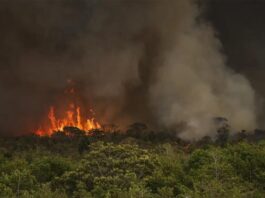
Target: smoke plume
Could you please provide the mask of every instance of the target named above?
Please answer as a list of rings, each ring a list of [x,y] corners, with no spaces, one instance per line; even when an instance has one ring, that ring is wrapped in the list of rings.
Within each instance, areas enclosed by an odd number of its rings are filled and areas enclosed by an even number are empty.
[[[64,102],[61,94],[67,85],[68,80],[75,82],[79,95],[79,100],[83,101],[84,105],[93,106],[99,120],[103,123],[114,123],[123,127],[133,122],[143,122],[151,126],[175,130],[180,137],[187,139],[194,139],[214,134],[213,117],[224,117],[228,119],[233,129],[251,129],[256,126],[255,103],[255,94],[247,80],[241,75],[226,67],[226,59],[222,52],[222,47],[211,24],[202,17],[202,9],[192,0],[133,0],[82,0],[42,1],[24,0],[22,1],[2,1],[0,11],[1,41],[0,52],[1,76],[0,93],[0,125],[2,133],[21,133],[32,130],[33,123],[37,123],[42,119],[50,105]]]

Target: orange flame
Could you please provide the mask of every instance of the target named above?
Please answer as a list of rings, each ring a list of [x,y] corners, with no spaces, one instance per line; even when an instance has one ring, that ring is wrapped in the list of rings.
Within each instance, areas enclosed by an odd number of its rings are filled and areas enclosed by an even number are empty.
[[[49,124],[45,127],[45,131],[42,126],[37,130],[35,132],[36,135],[43,136],[51,136],[54,132],[59,131],[63,131],[64,127],[75,127],[79,128],[79,129],[87,132],[94,129],[98,129],[102,127],[101,126],[96,120],[95,122],[95,118],[86,119],[82,118],[81,114],[81,110],[79,106],[77,106],[74,104],[70,104],[65,114],[63,119],[57,119],[55,113],[55,109],[52,105],[48,114]]]

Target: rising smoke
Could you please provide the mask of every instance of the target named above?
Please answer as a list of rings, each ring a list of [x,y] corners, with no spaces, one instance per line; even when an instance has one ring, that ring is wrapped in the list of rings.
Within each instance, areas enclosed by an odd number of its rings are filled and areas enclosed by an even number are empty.
[[[186,139],[192,139],[214,134],[213,117],[227,117],[233,129],[252,129],[256,126],[255,101],[255,94],[247,80],[241,75],[235,73],[226,67],[225,56],[221,53],[222,47],[213,28],[201,15],[202,9],[192,0],[112,0],[82,0],[42,1],[24,0],[22,1],[2,1],[0,11],[1,38],[0,55],[1,72],[0,99],[0,125],[3,133],[19,133],[33,128],[32,123],[37,123],[43,117],[50,104],[63,102],[57,98],[63,91],[67,85],[67,80],[72,78],[78,88],[81,100],[93,106],[100,121],[104,123],[115,123],[121,126],[125,126],[135,121],[148,123],[150,126],[167,128],[176,130],[179,136]]]

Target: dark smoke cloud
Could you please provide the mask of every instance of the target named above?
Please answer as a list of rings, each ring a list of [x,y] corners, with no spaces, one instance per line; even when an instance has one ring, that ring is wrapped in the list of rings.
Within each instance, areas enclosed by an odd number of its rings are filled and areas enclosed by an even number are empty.
[[[225,66],[226,60],[221,51],[222,47],[211,25],[202,18],[200,9],[194,1],[184,0],[151,1],[147,0],[117,0],[113,1],[101,0],[86,0],[36,1],[24,0],[22,1],[1,1],[0,12],[1,39],[0,54],[1,71],[0,100],[0,124],[2,133],[22,133],[36,127],[51,104],[63,103],[64,99],[62,93],[68,85],[67,80],[72,79],[79,90],[80,99],[85,105],[93,105],[100,121],[104,123],[114,123],[124,126],[134,121],[145,122],[152,126],[161,127],[177,128],[180,123],[186,122],[186,127],[179,135],[186,139],[198,138],[204,135],[209,135],[213,132],[212,117],[223,116],[228,118],[235,129],[250,129],[256,126],[255,99],[254,92],[246,79],[242,76],[233,72]]]
[[[210,0],[208,6],[207,13],[209,20],[211,20],[219,33],[219,37],[223,45],[225,54],[227,54],[228,60],[228,65],[234,69],[234,70],[243,74],[247,77],[252,85],[255,89],[256,93],[260,96],[260,100],[265,97],[265,87],[263,81],[265,74],[265,50],[264,52],[265,40],[264,36],[265,28],[264,24],[265,12],[265,1],[261,0],[234,0],[230,1],[226,0]],[[263,108],[260,108],[259,117],[259,122],[260,126],[264,127],[264,119],[265,117]],[[260,101],[260,103],[264,103],[264,101]]]

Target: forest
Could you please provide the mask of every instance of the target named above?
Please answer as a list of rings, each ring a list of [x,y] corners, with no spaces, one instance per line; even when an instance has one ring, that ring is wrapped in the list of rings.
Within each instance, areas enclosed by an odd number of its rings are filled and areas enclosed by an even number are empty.
[[[232,135],[226,127],[217,131],[216,138],[205,137],[197,141],[185,141],[178,138],[174,133],[166,132],[154,132],[150,130],[142,123],[134,123],[126,132],[93,130],[88,137],[84,132],[74,127],[65,127],[64,131],[58,131],[50,137],[42,137],[35,135],[30,135],[18,137],[0,137],[0,198],[88,198],[92,197],[99,198],[171,198],[175,197],[182,198],[223,198],[227,197],[240,198],[263,198],[265,194],[265,132],[260,130],[250,133],[243,131]]]

